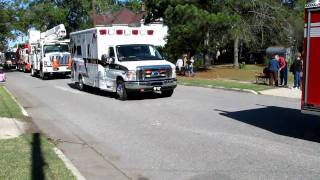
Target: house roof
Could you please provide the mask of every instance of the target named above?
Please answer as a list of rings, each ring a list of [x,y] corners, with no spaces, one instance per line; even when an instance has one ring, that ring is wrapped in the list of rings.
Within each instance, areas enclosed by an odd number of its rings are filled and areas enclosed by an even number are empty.
[[[140,23],[141,19],[143,19],[145,15],[145,12],[140,13],[138,14],[132,11],[125,7],[113,14],[109,15],[97,15],[95,18],[96,25],[102,25],[121,24],[133,24]]]

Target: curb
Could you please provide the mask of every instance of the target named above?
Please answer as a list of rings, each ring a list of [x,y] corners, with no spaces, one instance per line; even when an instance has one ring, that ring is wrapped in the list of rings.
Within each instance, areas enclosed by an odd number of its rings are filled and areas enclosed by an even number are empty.
[[[3,87],[8,94],[9,94],[19,107],[20,108],[23,115],[29,117],[29,115],[22,105],[21,105],[9,90],[4,86]]]
[[[262,93],[252,90],[248,89],[232,88],[228,88],[220,86],[205,85],[203,84],[198,85],[194,85],[186,83],[179,83],[179,85],[187,86],[200,87],[215,89],[224,90],[238,92],[242,92],[249,93],[257,95],[259,95]]]
[[[57,155],[64,163],[65,164],[67,169],[69,169],[76,178],[78,180],[86,180],[85,178],[74,165],[64,154],[61,150],[56,147],[53,148],[54,151]]]
[[[67,169],[69,169],[76,178],[78,180],[87,180],[84,177],[73,164],[64,154],[61,150],[56,147],[53,148],[53,149],[56,154],[64,163]],[[9,94],[19,107],[20,108],[23,115],[29,117],[29,115],[22,105],[21,105],[9,90],[4,86],[3,87],[8,94]]]

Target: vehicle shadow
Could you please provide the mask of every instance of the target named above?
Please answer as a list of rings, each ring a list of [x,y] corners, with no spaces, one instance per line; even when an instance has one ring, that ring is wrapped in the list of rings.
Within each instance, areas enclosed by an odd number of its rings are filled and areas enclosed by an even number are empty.
[[[138,100],[155,99],[161,98],[163,97],[159,94],[151,93],[131,93],[129,97],[128,101],[134,100]],[[117,95],[116,93],[104,91],[97,88],[95,88],[87,86],[85,92],[96,95],[104,97],[112,98],[117,99]],[[72,83],[68,83],[68,86],[73,89],[79,90],[76,84]]]
[[[71,79],[71,76],[69,75],[55,74],[56,75],[52,75],[50,76],[45,78],[46,81],[57,80]],[[41,78],[38,74],[36,77],[40,79],[41,79]]]
[[[34,180],[41,180],[45,179],[44,170],[44,169],[46,165],[43,155],[41,147],[41,137],[40,133],[33,133],[32,142],[31,141],[32,149],[32,164],[31,179]]]
[[[311,141],[320,143],[320,118],[315,116],[303,114],[299,111],[301,110],[280,107],[272,106],[263,106],[263,107],[255,109],[246,110],[233,112],[229,112],[220,110],[215,111],[220,111],[220,115],[222,115],[238,121],[252,125],[269,131],[280,135]]]

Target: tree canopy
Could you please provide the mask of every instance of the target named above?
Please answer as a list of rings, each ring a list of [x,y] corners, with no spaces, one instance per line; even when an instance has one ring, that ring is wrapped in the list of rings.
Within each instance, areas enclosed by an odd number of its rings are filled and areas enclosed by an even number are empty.
[[[115,11],[125,5],[134,11],[139,12],[143,1],[147,10],[146,23],[156,20],[162,19],[169,29],[168,39],[165,51],[173,57],[176,58],[186,52],[192,55],[202,53],[207,65],[210,64],[209,54],[214,52],[219,48],[227,46],[234,48],[234,64],[238,67],[238,60],[239,48],[244,47],[251,49],[252,51],[262,49],[272,45],[294,46],[297,49],[301,49],[303,41],[303,26],[304,8],[305,0],[300,0],[290,1],[290,4],[284,4],[277,0],[205,0],[129,0],[125,1],[109,0],[96,0],[95,9],[98,14],[107,14]],[[16,35],[12,32],[21,32],[26,33],[28,29],[32,27],[43,31],[56,25],[61,23],[65,24],[68,32],[77,30],[87,28],[92,26],[92,0],[34,0],[30,1],[26,0],[6,1],[0,0],[0,49],[6,46],[8,40]]]
[[[178,0],[173,1],[167,0],[150,0],[146,2],[148,13],[147,21],[163,18],[164,22],[169,28],[169,32],[167,49],[170,54],[181,54],[190,49],[193,51],[202,52],[205,56],[209,52],[214,52],[219,46],[222,47],[227,44],[233,44],[234,50],[234,65],[238,67],[239,53],[239,46],[242,45],[253,50],[262,49],[272,45],[294,46],[298,47],[301,46],[301,41],[303,34],[303,16],[304,2],[301,0],[296,1],[294,5],[287,5],[275,0],[254,0],[250,1],[244,0],[217,0],[213,1],[205,0],[190,0],[186,1]],[[204,57],[207,64],[211,61],[207,57]]]

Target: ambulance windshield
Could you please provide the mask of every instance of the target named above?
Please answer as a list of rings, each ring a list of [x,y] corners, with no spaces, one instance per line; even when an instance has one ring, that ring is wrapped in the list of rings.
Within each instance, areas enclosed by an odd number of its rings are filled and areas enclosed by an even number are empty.
[[[67,44],[57,44],[53,45],[45,45],[44,48],[44,53],[59,52],[68,52],[69,49]]]
[[[119,61],[135,61],[154,60],[163,60],[162,56],[161,55],[155,47],[151,45],[120,45],[116,47],[116,49]]]

